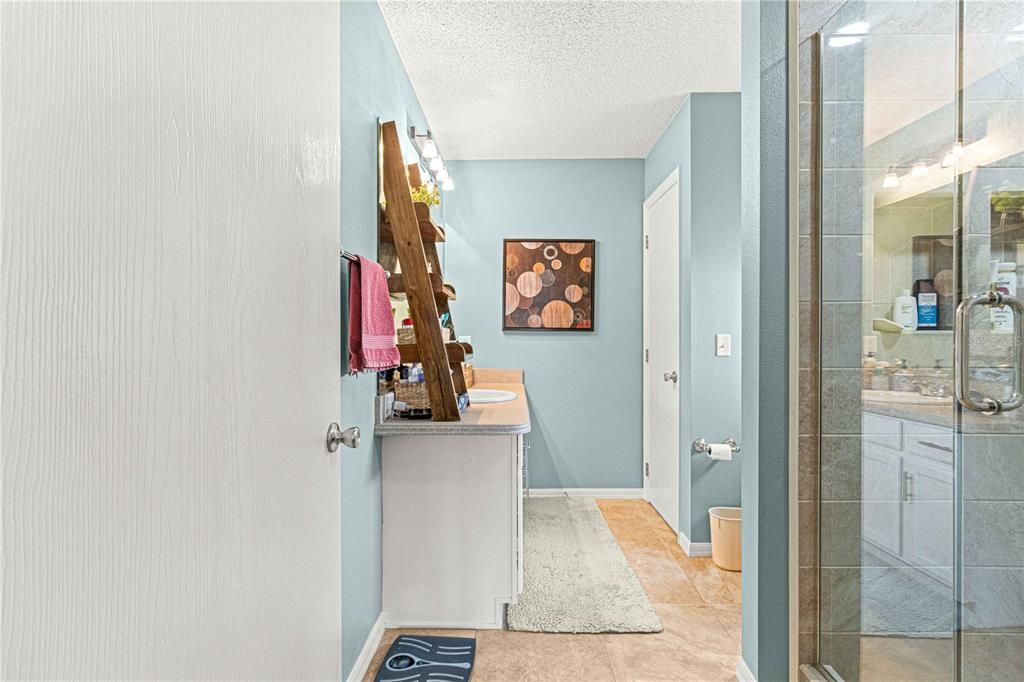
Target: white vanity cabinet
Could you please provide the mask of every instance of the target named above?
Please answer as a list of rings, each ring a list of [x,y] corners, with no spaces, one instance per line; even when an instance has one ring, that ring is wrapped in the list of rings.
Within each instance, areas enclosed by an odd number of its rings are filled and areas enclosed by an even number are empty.
[[[922,570],[947,583],[952,583],[954,505],[953,430],[905,419],[865,412],[861,465],[862,473],[862,537],[893,558]]]
[[[496,436],[388,436],[382,441],[383,508],[383,609],[387,627],[469,628],[474,629],[502,628],[505,606],[517,599],[522,587],[522,434]]]

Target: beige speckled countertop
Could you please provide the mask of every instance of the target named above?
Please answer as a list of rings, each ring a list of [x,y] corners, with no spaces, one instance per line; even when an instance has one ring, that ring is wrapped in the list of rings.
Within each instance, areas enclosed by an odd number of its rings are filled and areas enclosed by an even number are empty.
[[[863,403],[863,410],[871,413],[919,422],[945,428],[953,428],[954,407],[952,403],[943,405],[920,405],[865,401]],[[1003,434],[1015,434],[1024,433],[1024,408],[1016,411],[998,415],[986,415],[979,413],[964,411],[962,432],[982,434],[990,433]]]
[[[429,420],[415,420],[392,418],[376,425],[375,435],[387,436],[400,435],[428,435],[439,436],[462,435],[511,435],[528,433],[531,428],[527,398],[521,370],[497,370],[476,368],[475,373],[476,380],[472,388],[510,391],[517,394],[517,399],[508,402],[469,405],[463,413],[460,422],[440,422]]]

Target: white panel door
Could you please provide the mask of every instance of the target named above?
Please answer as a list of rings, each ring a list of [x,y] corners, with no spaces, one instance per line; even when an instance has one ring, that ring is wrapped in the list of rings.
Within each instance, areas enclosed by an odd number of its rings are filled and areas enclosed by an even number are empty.
[[[644,422],[645,444],[645,496],[675,532],[679,532],[679,460],[680,388],[681,384],[679,346],[679,190],[677,169],[644,203],[645,245],[644,255],[645,365],[644,381],[645,401]]]
[[[340,675],[340,464],[324,450],[325,428],[340,415],[339,248],[340,50],[338,4],[241,3],[2,3],[2,304],[3,604],[2,671],[4,679],[338,679]]]

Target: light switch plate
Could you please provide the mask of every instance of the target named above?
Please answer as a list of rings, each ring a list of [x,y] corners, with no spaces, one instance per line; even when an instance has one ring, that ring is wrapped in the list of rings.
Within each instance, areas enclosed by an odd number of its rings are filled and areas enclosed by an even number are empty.
[[[731,356],[731,334],[716,334],[715,336],[716,356],[722,357]]]

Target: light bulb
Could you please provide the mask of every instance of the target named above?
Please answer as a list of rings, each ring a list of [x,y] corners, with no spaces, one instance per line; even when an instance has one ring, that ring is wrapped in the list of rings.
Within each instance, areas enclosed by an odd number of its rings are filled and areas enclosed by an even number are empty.
[[[435,156],[429,163],[429,169],[433,172],[437,172],[441,170],[444,166],[443,161],[440,156]]]
[[[423,143],[421,151],[423,157],[427,159],[431,159],[438,156],[438,150],[436,144],[432,139],[429,138]]]
[[[948,151],[944,156],[941,162],[941,167],[947,168],[953,165],[955,161],[955,156],[952,151]]]
[[[449,177],[443,181],[441,185],[441,189],[445,191],[452,191],[454,188],[454,184],[452,179]]]
[[[439,171],[436,172],[436,179],[443,185],[444,182],[450,178],[449,174],[446,168],[442,167]]]
[[[929,175],[929,168],[925,162],[921,161],[914,164],[911,173],[912,177],[923,177]]]
[[[885,189],[893,189],[899,187],[900,183],[899,177],[897,175],[891,168],[890,170],[886,175],[881,186]]]

